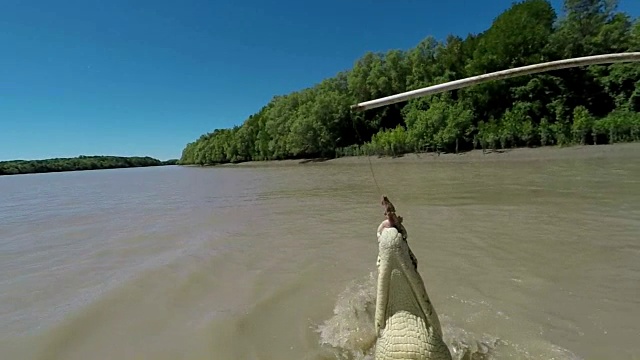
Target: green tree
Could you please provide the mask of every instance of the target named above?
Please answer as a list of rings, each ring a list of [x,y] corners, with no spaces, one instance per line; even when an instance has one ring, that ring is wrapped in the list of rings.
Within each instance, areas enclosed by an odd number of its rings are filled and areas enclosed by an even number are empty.
[[[617,0],[564,0],[564,17],[558,18],[548,0],[525,0],[516,3],[497,16],[487,31],[462,37],[450,34],[441,42],[430,35],[409,50],[392,49],[384,53],[366,52],[351,68],[310,87],[285,95],[277,95],[243,123],[230,129],[216,129],[185,145],[179,163],[204,165],[238,161],[373,154],[396,155],[411,151],[462,151],[475,148],[490,149],[524,146],[606,143],[638,140],[638,113],[640,109],[640,69],[634,62],[567,69],[492,82],[356,113],[349,108],[352,104],[465,77],[546,61],[611,52],[640,51],[640,22],[617,10]],[[23,171],[19,164],[4,167],[4,172]]]

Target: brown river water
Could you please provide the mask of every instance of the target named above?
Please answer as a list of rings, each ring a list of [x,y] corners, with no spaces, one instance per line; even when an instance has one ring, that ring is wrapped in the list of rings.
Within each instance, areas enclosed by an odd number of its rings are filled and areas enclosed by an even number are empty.
[[[432,301],[440,317],[446,340],[457,357],[465,349],[480,359],[640,359],[640,144],[580,148],[524,150],[503,154],[478,154],[373,159],[351,158],[303,164],[293,162],[202,168],[177,166],[0,177],[0,359],[42,359],[269,359],[288,360],[369,359],[373,343],[373,313],[377,246],[375,231],[383,216],[375,180],[404,217],[410,242]]]

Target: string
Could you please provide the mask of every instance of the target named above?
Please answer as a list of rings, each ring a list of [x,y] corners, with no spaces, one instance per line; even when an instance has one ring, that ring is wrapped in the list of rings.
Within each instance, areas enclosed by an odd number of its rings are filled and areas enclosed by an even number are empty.
[[[374,182],[377,188],[379,195],[381,196],[383,195],[380,187],[375,177],[375,175],[370,157],[371,156],[367,156],[369,163],[370,169],[372,176]]]
[[[370,154],[366,153],[368,154],[366,154],[369,165],[370,171],[375,185],[380,196],[382,198],[383,194],[378,182],[377,181],[373,167]],[[362,139],[362,138],[358,130],[358,128],[355,121],[352,121],[352,125],[361,143]],[[363,118],[363,124],[364,122],[364,114],[361,112],[356,112],[354,116],[354,112],[352,109],[352,117],[354,120],[360,116],[362,116]]]

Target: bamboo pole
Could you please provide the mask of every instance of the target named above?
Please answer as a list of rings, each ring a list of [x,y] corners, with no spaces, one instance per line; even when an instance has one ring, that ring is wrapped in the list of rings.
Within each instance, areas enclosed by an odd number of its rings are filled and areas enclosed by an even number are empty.
[[[633,62],[640,61],[640,52],[627,52],[623,53],[605,54],[567,59],[543,63],[524,66],[466,78],[401,93],[381,98],[363,102],[351,106],[352,109],[362,111],[396,103],[409,100],[414,98],[443,92],[467,87],[485,82],[504,79],[543,72],[582,66],[610,63]]]

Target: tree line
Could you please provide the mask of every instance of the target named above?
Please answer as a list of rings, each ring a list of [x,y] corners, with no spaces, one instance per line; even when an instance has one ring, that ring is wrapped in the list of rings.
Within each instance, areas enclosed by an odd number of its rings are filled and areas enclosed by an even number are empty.
[[[178,159],[163,161],[149,157],[129,157],[107,156],[82,156],[71,158],[56,158],[40,160],[22,160],[0,161],[0,175],[11,175],[33,173],[61,172],[68,171],[105,169],[154,166],[173,165],[178,164]]]
[[[600,144],[640,140],[640,64],[625,63],[566,69],[496,81],[361,112],[351,111],[351,104],[471,76],[537,63],[598,54],[640,51],[640,21],[617,9],[617,0],[564,0],[564,17],[560,18],[547,0],[526,0],[514,4],[494,19],[491,27],[484,32],[464,37],[449,35],[443,42],[429,36],[410,50],[391,50],[385,53],[369,52],[355,62],[353,68],[326,79],[312,87],[274,98],[241,125],[226,129],[217,129],[186,145],[179,163],[203,165],[256,160],[364,155],[398,155],[403,153],[428,151],[451,152],[530,146],[581,144]]]

